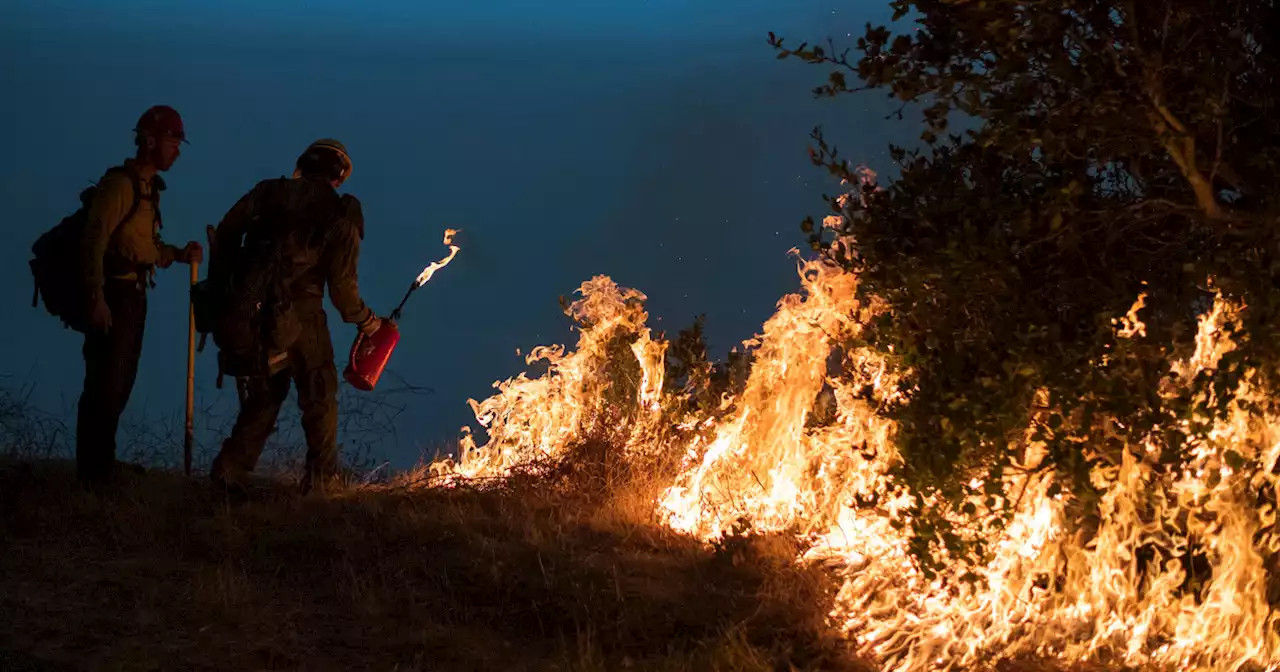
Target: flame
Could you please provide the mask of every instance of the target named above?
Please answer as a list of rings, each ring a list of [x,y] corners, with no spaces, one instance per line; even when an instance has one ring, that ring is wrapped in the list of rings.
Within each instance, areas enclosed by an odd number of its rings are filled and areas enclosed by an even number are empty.
[[[415,289],[420,287],[431,279],[435,272],[446,266],[451,262],[458,252],[460,248],[453,244],[453,237],[460,231],[453,229],[446,229],[444,233],[443,244],[449,247],[450,251],[449,255],[439,261],[433,262],[424,269],[417,278],[413,286]]]
[[[841,582],[831,620],[854,641],[858,650],[894,672],[962,669],[1026,655],[1075,663],[1223,670],[1280,668],[1280,636],[1268,599],[1268,560],[1280,550],[1274,503],[1259,503],[1259,493],[1280,493],[1280,417],[1261,414],[1253,403],[1265,395],[1246,374],[1229,418],[1215,426],[1209,439],[1184,448],[1190,456],[1179,469],[1163,468],[1168,447],[1158,431],[1124,452],[1118,462],[1095,467],[1089,477],[1101,493],[1090,530],[1072,529],[1065,521],[1069,496],[1054,493],[1052,471],[1036,471],[1046,452],[1029,427],[1020,445],[1018,465],[1000,486],[1014,516],[995,538],[993,560],[977,567],[933,549],[948,569],[930,580],[916,565],[903,529],[912,493],[887,475],[897,460],[893,424],[879,409],[894,400],[908,375],[871,348],[845,348],[881,308],[856,298],[857,276],[820,261],[798,263],[801,292],[783,297],[760,335],[746,343],[755,355],[744,391],[714,409],[674,419],[663,414],[678,406],[662,386],[666,345],[646,328],[645,295],[600,276],[582,284],[568,311],[580,325],[577,347],[539,346],[525,360],[546,364],[546,373],[497,382],[495,395],[470,405],[489,438],[481,446],[465,428],[458,458],[432,464],[433,471],[450,479],[505,475],[520,463],[564,454],[574,440],[607,415],[621,378],[618,352],[629,353],[636,380],[622,387],[634,414],[615,422],[626,451],[643,451],[671,438],[661,428],[679,426],[686,466],[654,505],[659,518],[671,528],[712,541],[744,521],[760,532],[789,532],[809,543],[799,562],[821,561],[836,568]],[[1158,394],[1178,395],[1195,375],[1213,371],[1233,346],[1226,328],[1240,309],[1220,296],[1200,322],[1194,355],[1175,364]],[[952,521],[971,535],[992,536],[999,503],[985,499],[982,480],[971,479],[970,514]],[[1116,338],[1141,338],[1145,293],[1116,325]],[[820,398],[834,399],[835,413],[812,423]],[[1204,583],[1194,586],[1186,568],[1194,562]]]
[[[567,355],[563,346],[537,346],[526,356],[526,364],[546,363],[547,373],[534,379],[522,374],[513,379],[493,383],[498,393],[482,402],[468,400],[479,424],[488,432],[489,441],[483,446],[477,446],[468,427],[464,428],[457,462],[450,460],[432,465],[433,472],[453,478],[468,478],[503,475],[516,465],[532,460],[560,455],[600,418],[605,406],[602,399],[612,382],[604,373],[611,361],[609,345],[620,337],[631,340],[628,350],[642,367],[634,401],[651,422],[658,420],[667,343],[653,339],[646,326],[645,295],[633,289],[620,288],[606,276],[599,276],[579,286],[582,297],[567,309],[571,317],[590,326],[582,329],[577,349]],[[650,424],[633,420],[631,424],[631,440],[639,444],[647,438]]]

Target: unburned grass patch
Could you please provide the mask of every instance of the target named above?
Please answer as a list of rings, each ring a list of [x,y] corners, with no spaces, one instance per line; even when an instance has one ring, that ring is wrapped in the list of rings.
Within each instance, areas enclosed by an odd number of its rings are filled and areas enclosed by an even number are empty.
[[[628,511],[528,481],[458,488],[355,490],[320,499],[275,492],[241,506],[229,506],[204,486],[166,473],[149,473],[100,498],[78,490],[70,466],[60,463],[0,464],[0,650],[65,669],[266,669],[649,670],[854,669],[849,654],[823,623],[831,585],[824,578],[791,562],[757,561],[769,554],[733,556],[634,518]]]

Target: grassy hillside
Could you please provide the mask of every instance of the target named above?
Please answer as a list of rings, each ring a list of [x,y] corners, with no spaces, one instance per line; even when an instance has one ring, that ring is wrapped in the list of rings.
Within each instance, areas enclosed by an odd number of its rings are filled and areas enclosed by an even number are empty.
[[[830,599],[829,583],[817,570],[794,567],[795,549],[782,539],[735,539],[711,549],[648,523],[641,507],[554,487],[545,478],[529,478],[473,489],[361,489],[326,497],[297,497],[284,483],[266,484],[250,503],[232,506],[216,497],[206,485],[166,473],[143,474],[103,497],[82,493],[67,462],[10,462],[0,466],[0,670],[688,670],[863,669],[822,622]]]

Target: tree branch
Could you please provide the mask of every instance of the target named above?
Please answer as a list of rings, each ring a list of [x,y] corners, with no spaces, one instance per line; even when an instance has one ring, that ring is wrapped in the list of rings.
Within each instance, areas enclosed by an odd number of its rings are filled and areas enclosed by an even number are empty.
[[[1195,137],[1168,107],[1164,100],[1162,84],[1156,71],[1148,63],[1143,62],[1144,80],[1144,93],[1151,107],[1148,111],[1148,118],[1158,137],[1160,143],[1167,151],[1192,189],[1198,206],[1204,215],[1215,222],[1231,219],[1217,201],[1212,183],[1200,170],[1197,164]]]
[[[1195,138],[1165,103],[1158,67],[1154,67],[1141,51],[1141,38],[1138,31],[1136,4],[1128,1],[1125,5],[1124,21],[1128,29],[1131,49],[1135,53],[1143,75],[1143,92],[1150,105],[1147,116],[1150,124],[1157,134],[1160,143],[1171,157],[1192,189],[1201,212],[1211,220],[1220,221],[1231,219],[1217,201],[1212,183],[1200,170],[1197,164]],[[1118,74],[1124,74],[1118,51],[1114,49],[1109,49]],[[1164,25],[1161,31],[1161,43],[1163,48],[1170,15],[1166,14]]]
[[[1169,154],[1193,190],[1198,206],[1207,217],[1216,221],[1231,219],[1217,201],[1212,184],[1196,165],[1196,150],[1195,139],[1172,114],[1165,105],[1153,98],[1152,103],[1154,111],[1150,113],[1149,117],[1162,145]]]

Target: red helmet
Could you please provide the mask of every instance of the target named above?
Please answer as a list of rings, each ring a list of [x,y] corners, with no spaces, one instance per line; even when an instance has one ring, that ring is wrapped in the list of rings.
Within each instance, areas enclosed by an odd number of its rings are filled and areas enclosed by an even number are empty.
[[[135,126],[134,132],[160,137],[168,136],[175,137],[186,142],[182,118],[176,110],[171,107],[163,105],[158,105],[150,108],[144,113]]]

